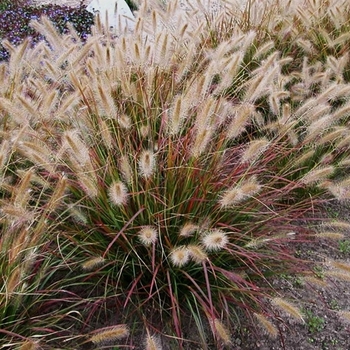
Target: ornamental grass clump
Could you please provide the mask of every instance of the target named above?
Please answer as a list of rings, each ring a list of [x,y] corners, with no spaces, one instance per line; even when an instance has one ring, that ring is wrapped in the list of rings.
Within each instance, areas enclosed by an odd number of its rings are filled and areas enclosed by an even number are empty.
[[[316,214],[320,203],[333,195],[343,200],[350,183],[343,166],[349,158],[349,143],[344,142],[349,132],[347,96],[350,92],[347,54],[335,42],[348,46],[348,39],[343,37],[350,18],[344,10],[336,23],[328,4],[322,4],[322,11],[314,12],[307,31],[302,4],[268,7],[252,1],[244,10],[230,2],[213,12],[191,9],[184,11],[172,2],[166,8],[160,3],[145,1],[140,8],[135,31],[114,37],[98,23],[83,45],[74,31],[61,37],[46,18],[32,25],[47,39],[30,49],[27,41],[17,48],[5,43],[11,52],[11,60],[0,65],[1,80],[5,82],[0,88],[1,138],[1,242],[9,242],[6,251],[11,252],[16,247],[22,251],[2,263],[3,274],[2,309],[11,311],[20,323],[2,322],[3,343],[18,344],[34,337],[48,346],[64,342],[67,349],[84,345],[119,344],[137,345],[136,335],[143,335],[146,348],[159,349],[165,341],[180,349],[194,335],[188,333],[189,323],[197,327],[196,339],[205,347],[208,335],[218,348],[231,344],[231,335],[245,318],[253,316],[271,337],[277,337],[278,309],[288,310],[283,314],[295,316],[298,306],[276,297],[268,278],[284,273],[305,273],[309,265],[294,256],[293,244],[318,239],[312,226],[302,225],[311,213]],[[326,22],[332,41],[312,48],[313,27]],[[21,257],[34,249],[40,260],[27,266]],[[330,54],[344,63],[336,73],[327,58]],[[26,293],[19,276],[33,276],[28,281],[32,291]],[[16,302],[11,295],[29,299],[24,304]],[[29,320],[34,319],[40,327],[31,328]],[[282,49],[285,35],[291,41]],[[53,318],[42,319],[54,309]]]

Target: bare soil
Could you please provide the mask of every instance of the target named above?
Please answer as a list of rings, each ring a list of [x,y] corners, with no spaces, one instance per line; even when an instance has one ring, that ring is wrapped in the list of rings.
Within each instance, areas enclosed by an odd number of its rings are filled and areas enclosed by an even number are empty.
[[[276,339],[271,338],[257,323],[254,331],[239,332],[235,335],[233,349],[240,350],[350,350],[350,319],[348,322],[339,316],[338,310],[350,311],[350,283],[333,279],[326,278],[328,286],[314,285],[306,285],[296,276],[286,276],[282,279],[277,279],[272,282],[275,289],[286,299],[302,309],[305,315],[305,324],[297,323],[281,314],[279,327],[280,337]],[[347,232],[345,240],[340,241],[325,239],[314,243],[302,244],[296,252],[299,257],[315,262],[316,269],[322,278],[322,263],[330,260],[339,260],[350,264],[350,249],[340,249],[340,242],[350,241],[350,232]],[[343,203],[335,202],[326,206],[325,212],[336,219],[350,222],[350,201]]]

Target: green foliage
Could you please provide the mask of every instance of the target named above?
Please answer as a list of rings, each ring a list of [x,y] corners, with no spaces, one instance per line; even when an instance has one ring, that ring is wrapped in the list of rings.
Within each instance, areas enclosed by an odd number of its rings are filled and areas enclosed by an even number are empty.
[[[316,265],[318,266],[314,266],[313,270],[316,277],[320,279],[323,279],[324,277],[324,270],[322,266]]]
[[[340,307],[337,300],[336,299],[332,299],[329,303],[329,305],[332,310],[336,310],[339,311],[340,309]]]
[[[308,310],[305,310],[306,319],[306,323],[309,331],[310,333],[314,333],[321,332],[325,326],[325,319],[316,315],[313,314],[312,311]]]
[[[339,241],[338,246],[339,244],[339,251],[344,254],[346,254],[350,253],[350,241],[348,240],[341,240],[343,241]]]
[[[0,2],[0,11],[4,11],[6,9],[10,6],[11,2],[10,0],[4,0]]]
[[[10,7],[13,8],[16,6],[20,7],[21,6],[26,6],[30,0],[1,0],[0,3],[0,12],[9,9]]]

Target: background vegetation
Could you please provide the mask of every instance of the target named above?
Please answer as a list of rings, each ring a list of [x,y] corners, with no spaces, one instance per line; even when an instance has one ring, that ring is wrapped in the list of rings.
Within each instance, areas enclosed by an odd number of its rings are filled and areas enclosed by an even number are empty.
[[[93,16],[82,6],[79,8],[72,8],[65,6],[53,5],[53,4],[37,6],[33,6],[30,0],[24,0],[8,1],[2,0],[0,3],[0,38],[9,40],[12,44],[17,45],[21,44],[26,37],[31,37],[31,46],[45,38],[29,26],[30,21],[38,19],[42,16],[47,16],[55,24],[55,28],[61,33],[68,33],[68,26],[72,25],[79,34],[83,41],[90,32],[91,25],[93,24]],[[0,61],[9,59],[9,52],[0,44]]]

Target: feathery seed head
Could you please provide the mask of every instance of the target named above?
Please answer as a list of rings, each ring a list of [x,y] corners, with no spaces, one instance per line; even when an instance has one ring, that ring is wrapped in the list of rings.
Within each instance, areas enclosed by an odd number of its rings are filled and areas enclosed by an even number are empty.
[[[16,267],[12,272],[11,270],[11,275],[7,278],[4,284],[5,284],[6,292],[9,296],[12,296],[14,292],[19,290],[21,285],[21,279],[23,272],[19,267]]]
[[[275,45],[273,41],[272,40],[265,43],[260,47],[258,48],[253,57],[253,59],[258,59],[262,56],[269,52],[270,50],[274,48]]]
[[[169,121],[168,119],[169,127],[169,132],[171,135],[175,135],[180,131],[183,121],[186,117],[185,112],[186,107],[185,105],[184,98],[180,95],[175,97],[173,105],[175,105],[170,109],[169,114]]]
[[[79,206],[75,205],[69,205],[68,208],[70,214],[74,221],[78,222],[76,223],[81,223],[86,225],[88,222],[86,215],[83,212]]]
[[[131,167],[129,161],[128,157],[124,155],[123,154],[120,158],[119,163],[119,169],[125,181],[129,184],[132,182],[133,176]]]
[[[23,174],[22,177],[21,181],[18,187],[14,189],[14,194],[15,194],[13,203],[16,207],[20,207],[25,208],[30,198],[31,187],[30,189],[30,187],[32,178],[34,174],[32,170],[33,169],[30,169]]]
[[[175,248],[171,251],[169,256],[171,261],[174,266],[181,267],[188,263],[190,259],[190,255],[187,247],[185,246],[181,246]]]
[[[152,28],[155,33],[156,33],[158,28],[157,11],[155,10],[153,10],[151,14],[152,22]]]
[[[141,62],[141,57],[140,48],[138,42],[134,42],[133,48],[134,50],[133,49],[134,56],[134,60],[136,64],[140,64]]]
[[[259,323],[262,328],[266,333],[268,335],[272,338],[276,338],[278,335],[278,331],[274,324],[270,321],[263,315],[262,314],[254,313],[255,318],[257,319]]]
[[[326,262],[326,266],[327,265],[329,266],[345,272],[350,273],[350,265],[345,262],[341,261],[330,260]]]
[[[344,158],[346,159],[342,159],[338,164],[338,167],[340,168],[344,167],[342,168],[346,168],[350,167],[350,158]]]
[[[184,237],[188,237],[192,236],[195,232],[199,230],[199,226],[194,224],[190,222],[188,222],[181,228],[180,232],[180,236]]]
[[[201,240],[204,247],[207,251],[217,251],[222,249],[226,247],[229,242],[229,240],[226,233],[221,230],[217,229],[213,229],[201,237]]]
[[[80,173],[76,175],[78,176],[77,177],[80,185],[87,195],[91,198],[95,198],[98,194],[99,190],[97,184],[97,180],[95,176],[94,175],[96,174],[88,173]]]
[[[324,275],[328,277],[334,278],[348,282],[350,282],[350,274],[348,271],[340,270],[330,270],[324,272]]]
[[[140,175],[146,179],[152,176],[154,172],[155,164],[155,156],[152,150],[144,150],[140,155],[139,161],[139,165]]]
[[[122,339],[128,336],[129,334],[129,329],[124,325],[117,325],[119,326],[112,327],[99,332],[91,336],[89,340],[93,343],[97,345],[111,344],[117,340]]]
[[[283,103],[282,108],[282,115],[280,121],[283,125],[284,124],[288,123],[291,118],[291,105],[288,103]]]
[[[115,205],[119,206],[124,205],[127,203],[128,195],[127,189],[124,183],[120,181],[114,181],[110,186],[108,192],[109,198],[111,202]]]
[[[253,77],[247,83],[248,88],[245,94],[245,99],[251,102],[255,102],[257,99],[266,94],[272,81],[275,79],[279,72],[280,68],[277,64],[267,68],[266,66],[272,62],[266,62],[268,63],[260,67]]]
[[[310,106],[310,110],[305,110],[305,115],[303,115],[303,119],[304,118],[310,123],[316,122],[321,119],[322,120],[325,116],[327,119],[324,120],[328,120],[328,118],[331,109],[328,103],[317,103],[317,100],[313,102],[317,104]],[[312,100],[309,102],[314,101]],[[302,107],[303,106],[299,107],[302,108]]]
[[[53,156],[51,152],[45,143],[36,140],[36,142],[22,141],[17,141],[17,150],[21,153],[31,161],[38,166],[46,168],[50,173],[55,173],[55,166],[52,161]],[[20,136],[21,132],[17,135]]]
[[[151,226],[145,226],[138,232],[139,239],[143,245],[148,246],[149,246],[157,242],[158,238],[158,233],[155,227]]]
[[[333,162],[334,160],[334,155],[330,152],[331,153],[326,153],[323,155],[322,156],[320,160],[319,159],[319,163],[322,165],[325,165],[335,163]]]
[[[261,190],[261,186],[257,181],[255,177],[252,177],[252,178],[244,182],[240,187],[241,190],[245,197],[246,196],[251,196],[257,193]]]
[[[339,232],[329,231],[322,231],[324,232],[319,232],[315,234],[315,237],[318,238],[325,238],[339,240],[344,238],[344,234]]]
[[[107,86],[102,79],[98,78],[96,82],[97,86],[96,85],[96,89],[98,93],[96,95],[98,96],[102,106],[103,106],[103,112],[108,115],[111,116],[115,115],[116,111],[116,110],[113,99],[112,100],[111,94],[106,87]],[[98,44],[96,47],[100,47]]]
[[[69,150],[71,154],[79,164],[84,165],[88,162],[90,161],[90,157],[88,148],[85,144],[81,139],[79,134],[77,130],[68,130],[64,132],[63,137],[64,147],[69,149]]]
[[[232,344],[230,333],[228,330],[220,320],[216,318],[212,321],[212,325],[213,333],[216,334],[225,345],[229,345]]]
[[[332,221],[323,223],[322,226],[327,227],[336,228],[334,229],[342,230],[346,230],[344,231],[350,230],[350,224],[348,221],[338,220],[334,220]]]
[[[307,54],[312,54],[314,50],[313,45],[309,40],[298,39],[296,42]]]
[[[1,209],[1,213],[4,214],[12,220],[17,221],[17,220],[26,221],[34,220],[35,216],[33,212],[25,208],[17,207],[15,205],[11,204],[3,204]]]
[[[188,245],[187,247],[191,260],[198,264],[202,264],[202,262],[206,261],[208,257],[208,256],[200,245],[196,245],[192,244],[194,245]]]
[[[221,61],[224,61],[221,81],[215,89],[214,92],[218,94],[222,93],[225,89],[229,88],[232,84],[232,82],[237,74],[238,71],[241,66],[241,63],[244,56],[243,52],[239,52],[232,54],[227,58]]]
[[[30,339],[29,339],[22,343],[18,349],[19,350],[36,350],[41,349],[41,348],[38,342]]]
[[[348,133],[348,129],[344,127],[336,127],[331,131],[328,133],[327,133],[317,141],[317,145],[322,145],[328,143],[332,143],[338,140]]]
[[[220,200],[220,204],[222,208],[225,208],[233,206],[238,203],[242,201],[245,197],[240,187],[235,187],[231,189],[226,191],[222,196],[222,197]]]
[[[280,100],[277,95],[277,93],[271,93],[268,98],[269,104],[271,111],[274,115],[278,115],[280,111]]]
[[[306,276],[301,279],[307,283],[309,283],[313,285],[318,287],[325,288],[329,286],[327,282],[320,278],[319,278],[312,276]]]
[[[159,339],[154,336],[147,335],[146,340],[146,350],[162,350],[162,346],[160,344]]]
[[[103,265],[105,261],[105,259],[101,257],[94,257],[96,258],[92,258],[84,262],[81,266],[84,271],[91,271]]]
[[[227,131],[226,136],[228,139],[232,139],[238,137],[245,129],[245,128],[249,123],[252,117],[256,114],[255,107],[254,105],[249,103],[245,103],[236,108],[235,114],[233,119],[229,125]]]
[[[350,135],[346,136],[345,136],[340,140],[339,140],[337,144],[337,148],[340,149],[344,148],[348,149],[350,145]]]
[[[131,121],[129,117],[125,114],[120,114],[122,115],[119,115],[117,119],[120,126],[125,129],[129,129],[131,126]]]
[[[196,85],[193,85],[196,87],[196,91],[194,91],[194,95],[198,97],[201,101],[205,99],[208,95],[212,82],[214,73],[213,68],[213,67],[209,65],[208,70],[207,68],[206,74],[200,75],[196,82]]]
[[[195,126],[198,132],[204,130],[208,128],[208,126],[212,124],[211,121],[213,118],[218,101],[214,98],[212,96],[208,96],[205,102],[201,105],[197,114],[195,122]]]
[[[350,188],[349,184],[345,183],[342,181],[332,183],[331,181],[327,181],[325,186],[327,189],[337,200],[341,201],[346,200],[350,198]]]
[[[323,134],[334,122],[333,116],[331,115],[327,115],[322,117],[317,119],[317,120],[312,122],[307,129],[308,136],[306,137],[305,142],[310,142],[318,137],[318,136]]]
[[[9,155],[10,149],[10,142],[7,140],[3,140],[0,147],[0,172],[2,172],[4,166],[7,161]]]
[[[322,181],[330,177],[334,172],[334,166],[329,165],[331,166],[316,168],[307,173],[301,180],[301,183],[308,185],[321,182]]]
[[[260,237],[252,240],[248,242],[245,246],[245,247],[250,248],[257,248],[263,246],[267,243],[272,241],[284,239],[291,240],[295,238],[295,232],[287,232],[289,233],[284,233],[266,237]]]
[[[253,162],[258,159],[261,155],[267,149],[270,144],[270,142],[264,137],[265,138],[258,139],[250,142],[246,148],[242,155],[241,160],[244,163]]]
[[[150,130],[150,129],[148,125],[142,125],[140,128],[140,134],[143,139],[145,139],[149,136]]]
[[[299,138],[297,133],[293,130],[288,130],[287,134],[289,141],[290,142],[292,146],[297,146],[297,145],[299,142]]]
[[[99,120],[101,137],[102,139],[104,144],[107,148],[108,149],[112,149],[113,145],[113,140],[112,135],[107,124],[104,120],[101,119]]]
[[[207,127],[199,130],[197,132],[194,143],[191,150],[192,155],[196,158],[200,156],[203,152],[204,153],[210,141],[211,141],[214,129],[213,127],[208,125]]]
[[[47,207],[51,209],[49,210],[53,210],[57,207],[62,203],[62,199],[65,197],[68,181],[67,177],[64,173],[62,174],[61,174],[57,183],[54,191],[51,196],[50,200]]]
[[[242,201],[252,197],[260,191],[262,187],[258,182],[255,177],[253,177],[224,192],[219,202],[222,208],[227,208],[235,205]]]
[[[281,298],[276,297],[271,300],[272,304],[276,306],[281,310],[288,316],[290,316],[295,320],[299,322],[305,323],[303,316],[300,310],[295,306],[291,303]]]
[[[307,161],[314,156],[315,152],[315,150],[314,149],[310,149],[310,150],[302,152],[300,156],[294,160],[292,166],[295,168],[299,167],[299,166],[304,164]]]

